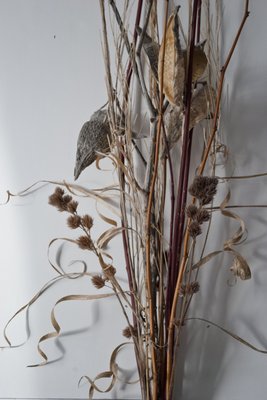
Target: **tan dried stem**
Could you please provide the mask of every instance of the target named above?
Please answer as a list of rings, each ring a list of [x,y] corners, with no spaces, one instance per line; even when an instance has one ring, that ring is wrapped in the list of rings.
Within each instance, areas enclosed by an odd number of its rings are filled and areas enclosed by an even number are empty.
[[[155,307],[153,297],[151,269],[151,236],[150,232],[151,226],[151,216],[155,185],[157,177],[157,172],[159,156],[160,140],[161,128],[163,120],[163,89],[162,91],[163,85],[164,69],[162,65],[161,72],[159,77],[161,90],[160,91],[160,101],[159,116],[157,126],[157,131],[155,147],[154,168],[149,191],[146,215],[146,284],[148,300],[151,347],[152,368],[153,378],[152,399],[157,400],[158,377],[157,364],[157,357],[155,345],[155,326],[154,328]],[[164,66],[165,45],[167,28],[168,8],[168,0],[165,1],[165,17],[163,41],[163,56],[161,61]]]

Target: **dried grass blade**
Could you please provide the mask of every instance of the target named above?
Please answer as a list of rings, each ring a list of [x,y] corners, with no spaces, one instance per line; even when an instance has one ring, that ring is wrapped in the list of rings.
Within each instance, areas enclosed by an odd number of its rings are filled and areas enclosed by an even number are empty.
[[[185,321],[196,320],[198,320],[209,324],[217,328],[242,344],[251,349],[255,351],[263,354],[267,354],[267,350],[260,349],[249,342],[245,340],[239,336],[232,332],[213,322],[204,318],[194,317],[188,317],[190,318],[186,318]]]
[[[52,325],[56,331],[48,333],[44,335],[39,339],[37,348],[38,352],[40,355],[44,360],[44,361],[38,364],[30,365],[27,367],[36,367],[45,365],[48,361],[48,358],[45,352],[41,349],[40,344],[45,341],[52,338],[58,337],[60,333],[61,329],[61,328],[56,319],[55,314],[55,309],[58,304],[68,301],[82,301],[86,300],[87,301],[100,299],[107,298],[115,295],[113,294],[115,293],[106,293],[106,294],[84,295],[71,295],[65,296],[61,298],[57,301],[52,309],[51,313],[51,317],[50,317]]]

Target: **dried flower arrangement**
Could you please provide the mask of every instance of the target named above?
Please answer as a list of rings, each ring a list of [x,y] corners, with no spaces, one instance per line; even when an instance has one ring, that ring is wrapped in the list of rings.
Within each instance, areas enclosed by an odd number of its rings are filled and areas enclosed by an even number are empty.
[[[55,191],[49,198],[49,204],[68,214],[67,223],[69,228],[81,232],[76,239],[66,239],[76,244],[80,249],[92,252],[99,261],[99,273],[91,276],[92,285],[99,290],[109,289],[103,294],[82,297],[88,299],[104,298],[115,295],[119,302],[127,324],[122,333],[124,337],[131,340],[134,346],[142,399],[174,399],[174,375],[176,363],[176,355],[184,325],[191,319],[188,314],[193,296],[201,290],[198,280],[200,268],[219,254],[225,252],[231,254],[233,262],[230,269],[235,279],[247,280],[251,277],[250,269],[244,257],[235,248],[242,242],[246,230],[243,220],[229,209],[230,193],[226,195],[219,207],[212,205],[219,186],[229,178],[216,176],[216,155],[223,146],[219,134],[222,91],[226,72],[246,21],[249,15],[249,1],[245,0],[243,17],[226,59],[221,67],[218,63],[219,47],[215,33],[219,29],[211,21],[209,0],[193,0],[188,3],[188,34],[186,38],[178,7],[171,9],[171,1],[164,1],[164,29],[160,38],[158,22],[159,4],[152,0],[138,0],[133,38],[127,26],[130,10],[129,4],[126,0],[121,13],[114,0],[100,0],[103,34],[103,46],[108,98],[108,105],[95,112],[89,121],[83,125],[78,140],[74,176],[77,180],[83,170],[102,157],[110,157],[118,175],[117,209],[121,220],[120,228],[111,218],[104,220],[112,226],[95,241],[93,218],[89,215],[80,215],[78,210],[79,204],[74,196],[81,194],[90,198],[100,199],[112,209],[108,195],[73,184],[58,182]],[[222,216],[235,219],[239,224],[238,230],[223,244],[223,248],[204,255],[213,214],[216,210],[221,212]],[[123,287],[117,278],[116,270],[104,248],[117,235],[121,234],[128,280],[128,288]],[[140,86],[148,114],[149,132],[137,134],[134,129],[132,99],[135,85]],[[89,398],[93,398],[94,392],[101,391],[96,382],[102,378],[111,378],[111,383],[106,391],[113,389],[117,374],[115,358],[118,351],[123,345],[119,345],[112,354],[109,371],[98,374],[94,380],[84,377],[89,383]],[[116,75],[112,71],[110,56],[110,41],[106,17],[108,7],[113,14],[120,32],[115,39],[115,55]],[[38,351],[44,361],[40,365],[45,364],[48,359],[41,347],[41,343],[60,334],[60,328],[52,310],[51,318],[54,331],[40,337]],[[194,131],[202,138],[202,151],[196,163],[191,156]],[[236,335],[213,323],[207,321],[247,346],[264,353]],[[23,309],[37,300],[43,292],[43,287],[30,302],[10,319],[9,323]],[[82,295],[62,297],[56,304],[69,300],[81,299]],[[65,272],[52,265],[59,277],[66,276]],[[201,250],[199,257],[196,250],[198,246]],[[179,157],[178,172],[175,165]],[[5,330],[5,339],[10,343]],[[130,311],[125,310],[126,303]],[[205,37],[200,37],[203,30]]]

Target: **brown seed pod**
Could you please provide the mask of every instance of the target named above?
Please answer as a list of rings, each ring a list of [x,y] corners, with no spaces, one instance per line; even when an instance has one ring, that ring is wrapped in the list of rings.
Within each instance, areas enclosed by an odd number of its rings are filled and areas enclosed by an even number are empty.
[[[163,71],[163,87],[161,88],[166,96],[170,103],[177,105],[181,104],[184,87],[185,77],[185,67],[184,52],[182,51],[179,39],[179,33],[177,15],[177,11],[175,11],[169,18],[167,26],[165,45],[165,53],[163,51],[164,49],[164,42],[162,42],[159,51],[158,74],[159,84],[161,84],[161,76]],[[163,58],[163,53],[164,53],[164,61]]]
[[[90,120],[85,123],[82,127],[77,142],[76,163],[74,172],[74,176],[75,180],[76,180],[84,169],[90,165],[96,160],[97,156],[97,152],[106,153],[109,151],[109,139],[111,134],[110,131],[108,116],[108,110],[99,110],[93,114]]]

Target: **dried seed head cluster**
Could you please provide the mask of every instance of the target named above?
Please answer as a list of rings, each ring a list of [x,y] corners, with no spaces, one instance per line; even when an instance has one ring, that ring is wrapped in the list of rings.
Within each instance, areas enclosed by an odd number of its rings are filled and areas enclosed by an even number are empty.
[[[49,198],[49,204],[56,207],[61,212],[65,211],[71,214],[67,219],[67,224],[69,228],[74,229],[81,228],[85,233],[85,235],[79,237],[76,242],[81,249],[86,250],[95,250],[95,248],[89,232],[93,225],[93,218],[87,214],[82,217],[77,214],[78,201],[73,200],[72,196],[65,194],[65,191],[61,187],[56,187],[55,191]]]
[[[55,207],[61,212],[65,211],[69,211],[69,207],[72,201],[73,201],[71,196],[65,193],[63,189],[59,187],[57,187],[54,192],[49,198],[49,204]]]
[[[106,280],[100,275],[94,275],[91,279],[92,284],[98,289],[100,289],[104,287],[105,286],[105,282]]]
[[[210,212],[202,206],[210,203],[213,199],[217,191],[218,179],[214,177],[200,176],[196,176],[192,184],[189,188],[189,193],[197,199],[199,203],[199,207],[194,204],[191,204],[187,207],[186,212],[187,216],[190,220],[189,231],[190,236],[194,239],[201,234],[201,225],[205,222],[209,221],[210,217]]]
[[[189,188],[189,192],[190,194],[198,199],[201,205],[205,205],[210,203],[213,199],[217,191],[218,179],[214,177],[202,176],[196,176],[192,184]]]

